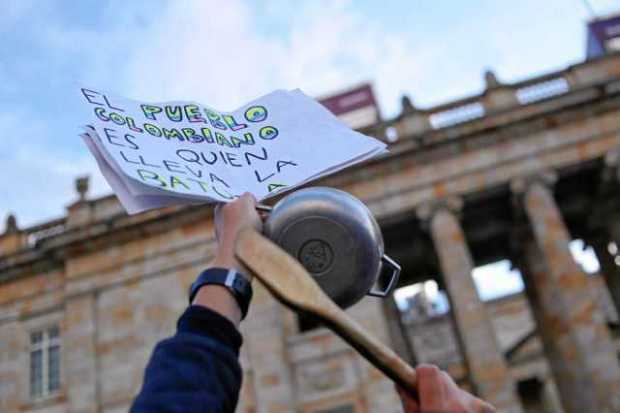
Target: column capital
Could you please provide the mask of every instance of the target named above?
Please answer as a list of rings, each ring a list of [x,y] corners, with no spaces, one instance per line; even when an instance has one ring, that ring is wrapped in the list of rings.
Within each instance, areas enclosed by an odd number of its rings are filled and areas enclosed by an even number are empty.
[[[524,194],[533,184],[538,183],[543,184],[545,187],[552,188],[557,181],[557,173],[552,170],[544,170],[530,175],[513,178],[510,182],[510,188],[513,195],[520,196]]]
[[[450,196],[437,200],[429,201],[419,205],[416,209],[416,216],[425,223],[430,222],[436,213],[440,210],[446,210],[458,216],[461,212],[464,204],[463,198],[459,196]]]
[[[528,190],[535,184],[541,184],[546,188],[552,188],[557,180],[557,173],[552,170],[543,170],[534,174],[522,176],[514,178],[510,181],[510,188],[512,195],[512,203],[513,215],[516,225],[512,230],[511,243],[511,252],[517,259],[523,252],[524,245],[532,237],[531,228],[527,222],[524,206],[524,197]]]
[[[614,149],[607,152],[604,157],[604,167],[602,173],[602,178],[603,182],[620,182],[620,149]]]

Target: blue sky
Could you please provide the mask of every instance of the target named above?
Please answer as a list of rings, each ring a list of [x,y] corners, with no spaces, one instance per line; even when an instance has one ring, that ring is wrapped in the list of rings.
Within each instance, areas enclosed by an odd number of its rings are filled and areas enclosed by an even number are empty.
[[[100,1],[4,0],[0,17],[0,128],[3,144],[0,148],[0,217],[15,211],[20,225],[28,225],[61,215],[74,196],[73,181],[77,175],[91,174],[93,196],[110,192],[77,134],[81,120],[73,98],[76,84],[83,84],[137,99],[152,100],[193,99],[225,111],[277,88],[301,88],[311,95],[322,95],[362,81],[373,81],[385,117],[397,114],[400,94],[407,92],[418,106],[428,106],[481,91],[483,69],[492,67],[503,81],[514,81],[566,66],[583,59],[587,12],[581,0],[524,0],[519,2],[474,0],[344,1],[240,1]],[[620,10],[620,0],[590,0],[599,14]]]
[[[14,211],[21,227],[63,215],[65,206],[74,200],[74,177],[88,173],[91,177],[91,196],[110,193],[77,133],[82,122],[73,97],[78,83],[141,100],[196,100],[222,110],[231,110],[251,99],[279,88],[299,88],[316,97],[364,81],[372,81],[385,117],[397,114],[401,94],[408,93],[417,106],[426,107],[481,91],[483,70],[493,68],[502,81],[515,81],[562,68],[583,59],[585,48],[585,22],[589,16],[581,0],[502,0],[314,1],[241,0],[165,1],[103,1],[3,0],[0,15],[0,195],[0,218]],[[600,15],[620,10],[620,0],[589,0]]]

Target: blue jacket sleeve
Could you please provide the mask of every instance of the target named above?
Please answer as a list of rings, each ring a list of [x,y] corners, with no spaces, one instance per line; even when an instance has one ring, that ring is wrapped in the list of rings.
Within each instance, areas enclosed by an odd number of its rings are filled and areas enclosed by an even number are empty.
[[[229,320],[217,313],[201,306],[190,306],[179,319],[175,335],[157,344],[145,371],[143,386],[131,408],[131,413],[177,413],[207,413],[234,412],[238,399],[242,376],[238,357],[242,339],[236,328]]]

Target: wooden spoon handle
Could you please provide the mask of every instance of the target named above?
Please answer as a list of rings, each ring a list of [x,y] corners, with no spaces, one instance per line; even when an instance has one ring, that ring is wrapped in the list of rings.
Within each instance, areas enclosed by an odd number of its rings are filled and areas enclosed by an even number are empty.
[[[415,370],[388,347],[371,335],[361,326],[338,307],[334,303],[334,307],[322,313],[312,313],[313,316],[317,317],[321,320],[333,331],[358,351],[367,360],[401,387],[417,397],[417,379]]]
[[[371,363],[403,388],[415,395],[417,386],[415,370],[394,353],[391,349],[372,336],[331,300],[320,288],[304,268],[292,257],[276,245],[253,230],[247,230],[239,234],[235,249],[236,255],[275,298],[286,306],[297,312],[309,314],[319,319],[354,348]]]

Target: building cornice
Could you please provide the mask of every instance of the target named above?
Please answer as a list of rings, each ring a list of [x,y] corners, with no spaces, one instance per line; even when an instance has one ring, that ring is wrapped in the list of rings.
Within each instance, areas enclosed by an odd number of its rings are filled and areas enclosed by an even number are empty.
[[[191,206],[169,208],[132,216],[120,214],[109,219],[70,229],[57,235],[41,240],[31,247],[0,258],[0,283],[20,276],[62,268],[66,260],[76,255],[96,251],[111,245],[119,245],[139,238],[162,233],[181,226],[203,220],[212,219],[213,209],[205,206]]]
[[[318,185],[345,187],[353,183],[380,175],[387,165],[398,165],[397,160],[404,159],[424,162],[429,150],[457,142],[464,145],[471,139],[488,134],[492,137],[499,130],[516,125],[525,126],[526,122],[532,123],[511,134],[511,138],[517,138],[519,134],[531,134],[533,130],[553,127],[553,120],[549,116],[572,112],[577,113],[586,102],[590,112],[610,110],[607,101],[614,107],[620,106],[620,100],[611,98],[620,96],[620,69],[614,69],[615,65],[620,68],[620,53],[571,66],[565,70],[511,84],[502,84],[500,89],[516,91],[560,77],[567,79],[571,87],[564,93],[533,102],[489,111],[482,117],[441,128],[427,130],[417,137],[416,132],[402,127],[411,116],[428,116],[475,102],[480,102],[497,88],[491,88],[478,95],[428,109],[416,109],[362,131],[369,134],[384,134],[389,127],[401,128],[405,133],[390,148],[390,152],[375,159],[312,183]],[[1,235],[0,240],[4,237],[13,237],[23,246],[0,257],[0,282],[19,275],[61,267],[66,259],[75,254],[96,250],[112,243],[122,243],[144,235],[162,232],[182,223],[203,219],[209,219],[212,215],[212,208],[202,206],[168,208],[128,217],[119,207],[112,215],[99,214],[79,225],[70,225],[70,219],[66,218]],[[97,205],[116,202],[113,195],[91,200],[82,199],[68,209],[71,213],[82,206],[92,208]],[[37,240],[35,233],[47,233]],[[550,122],[538,122],[542,117]],[[591,104],[597,101],[603,102],[597,105]]]

